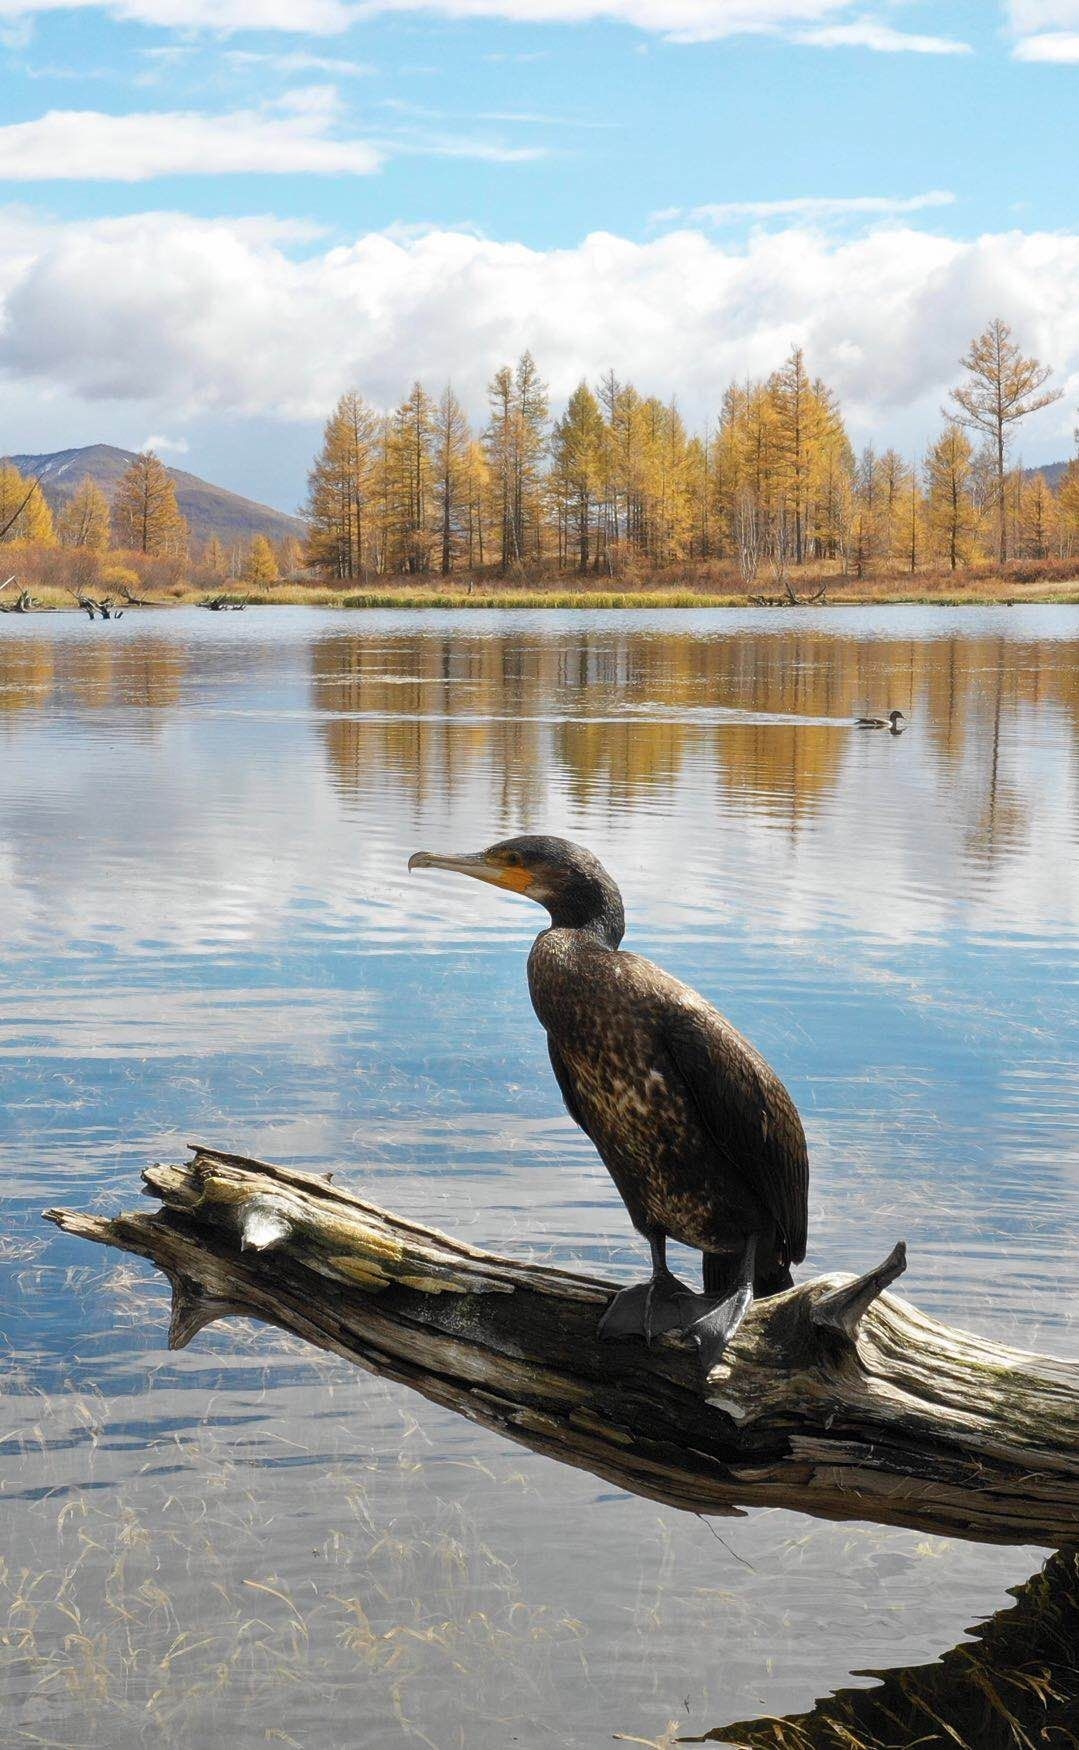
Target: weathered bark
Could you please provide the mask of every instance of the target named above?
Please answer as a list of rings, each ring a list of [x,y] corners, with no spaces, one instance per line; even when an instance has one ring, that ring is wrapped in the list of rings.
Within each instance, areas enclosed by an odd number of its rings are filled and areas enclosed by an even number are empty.
[[[411,1388],[532,1449],[593,1472],[625,1489],[691,1511],[717,1515],[760,1504],[794,1508],[826,1518],[872,1520],[989,1542],[1061,1545],[1079,1539],[1079,1366],[1010,1350],[939,1324],[883,1290],[906,1266],[901,1245],[881,1267],[859,1278],[826,1277],[755,1304],[720,1366],[702,1382],[695,1351],[669,1339],[650,1351],[641,1341],[600,1342],[595,1330],[615,1284],[487,1253],[374,1206],[320,1178],[201,1148],[186,1166],[152,1166],[143,1179],[164,1208],[107,1219],[59,1209],[45,1214],[65,1231],[145,1256],[165,1271],[174,1286],[170,1346],[181,1348],[205,1325],[233,1314],[261,1318]]]

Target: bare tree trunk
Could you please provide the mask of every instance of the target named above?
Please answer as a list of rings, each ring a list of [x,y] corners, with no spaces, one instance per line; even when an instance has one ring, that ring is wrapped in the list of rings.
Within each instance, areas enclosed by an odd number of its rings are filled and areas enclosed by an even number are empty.
[[[1058,1545],[1079,1539],[1079,1367],[1011,1350],[938,1324],[882,1290],[906,1267],[901,1245],[882,1266],[859,1278],[825,1277],[755,1304],[722,1362],[702,1381],[695,1349],[598,1340],[597,1325],[616,1284],[490,1254],[381,1209],[319,1178],[200,1148],[188,1165],[150,1167],[143,1180],[165,1208],[107,1218],[57,1209],[45,1213],[65,1231],[148,1257],[167,1273],[174,1289],[169,1346],[181,1348],[205,1325],[233,1314],[259,1317],[393,1380],[514,1440],[647,1497],[697,1513],[729,1514],[746,1505],[780,1505],[833,1519],[868,1519],[989,1542]]]

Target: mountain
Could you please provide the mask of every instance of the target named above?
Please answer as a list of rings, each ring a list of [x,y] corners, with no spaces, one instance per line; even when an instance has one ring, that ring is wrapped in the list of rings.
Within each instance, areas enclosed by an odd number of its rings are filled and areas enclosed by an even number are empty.
[[[1062,461],[1044,465],[1039,468],[1023,468],[1023,475],[1028,478],[1040,473],[1045,479],[1048,486],[1055,491],[1059,488],[1065,472],[1070,463]]]
[[[181,469],[171,467],[167,469],[175,486],[179,507],[188,524],[193,550],[197,551],[215,534],[226,550],[260,533],[275,542],[291,537],[303,539],[305,531],[301,520],[226,490]],[[60,509],[84,478],[89,477],[111,498],[121,477],[135,458],[134,453],[111,445],[97,444],[45,454],[24,454],[7,457],[24,475],[40,477],[44,492],[54,509]]]

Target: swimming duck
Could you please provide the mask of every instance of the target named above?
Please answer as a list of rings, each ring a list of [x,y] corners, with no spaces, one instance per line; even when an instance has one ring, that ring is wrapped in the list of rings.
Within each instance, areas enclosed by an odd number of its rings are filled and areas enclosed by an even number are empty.
[[[889,729],[894,736],[903,733],[900,723],[905,723],[904,714],[898,710],[892,710],[887,718],[863,717],[855,720],[855,727],[867,729]]]

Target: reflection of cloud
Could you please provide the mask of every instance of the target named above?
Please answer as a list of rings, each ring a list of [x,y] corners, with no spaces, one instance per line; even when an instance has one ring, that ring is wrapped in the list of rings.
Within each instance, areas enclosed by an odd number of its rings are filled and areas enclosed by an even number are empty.
[[[241,634],[122,634],[105,644],[33,629],[0,640],[0,730],[7,742],[1,855],[12,871],[5,916],[10,942],[109,943],[149,963],[163,954],[225,955],[314,930],[327,945],[356,939],[424,944],[525,937],[537,914],[522,904],[404,875],[405,856],[420,844],[478,845],[517,827],[558,829],[595,844],[626,886],[634,931],[690,939],[728,927],[804,940],[837,928],[884,940],[916,940],[957,927],[1044,928],[1076,918],[1079,900],[1057,857],[1076,773],[1079,676],[1068,644],[1044,637],[1011,644],[968,609],[966,635],[862,638],[852,617],[783,631],[757,616],[702,638],[680,621],[520,619],[494,637],[465,620],[381,619],[282,643],[271,610]],[[906,737],[857,735],[845,725],[856,710],[895,702],[914,718]]]
[[[229,988],[216,985],[205,990],[155,989],[151,994],[135,986],[95,990],[91,1004],[73,1007],[69,988],[34,991],[34,1052],[37,1059],[77,1057],[80,1061],[198,1057],[200,1061],[223,1054],[238,1058],[249,1053],[294,1052],[300,1035],[306,1060],[327,1052],[345,1024],[352,1030],[371,1027],[370,996],[317,989]],[[0,1017],[0,1052],[18,1049],[25,1029],[25,1018],[17,1017],[7,1026]]]

